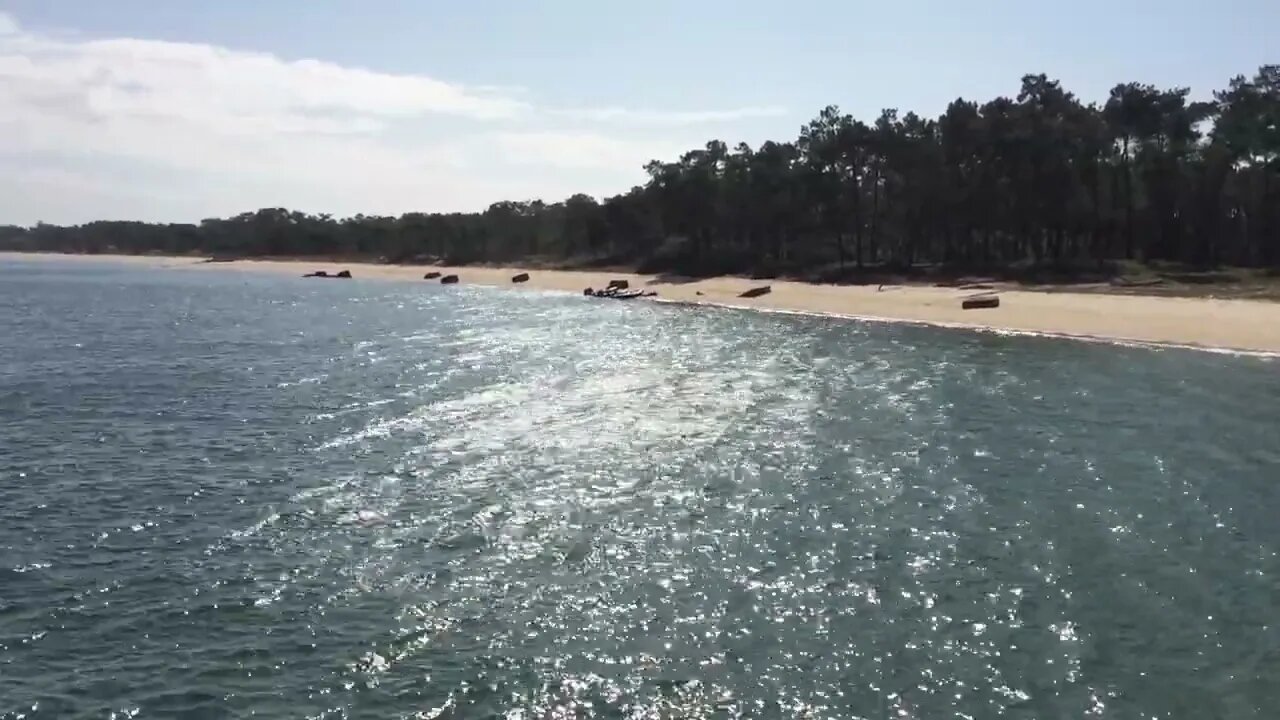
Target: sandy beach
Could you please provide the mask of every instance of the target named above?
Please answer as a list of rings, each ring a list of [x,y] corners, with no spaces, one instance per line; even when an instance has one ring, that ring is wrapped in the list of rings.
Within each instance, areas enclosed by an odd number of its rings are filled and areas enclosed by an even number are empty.
[[[422,278],[429,271],[458,274],[460,283],[580,294],[585,287],[601,287],[611,279],[627,279],[631,287],[657,291],[659,301],[692,303],[959,327],[1274,354],[1280,354],[1280,302],[1032,291],[996,286],[1001,301],[998,309],[962,310],[961,299],[984,291],[909,285],[891,286],[838,286],[774,280],[763,281],[732,277],[686,280],[606,271],[542,270],[518,268],[413,266],[307,260],[244,260],[211,263],[199,258],[0,254],[0,263],[56,259],[72,262],[118,261],[191,272],[248,271],[297,276],[320,269],[332,273],[348,268],[356,278],[435,283]],[[744,291],[764,285],[772,286],[769,294],[754,298],[739,297]],[[513,286],[511,276],[528,271],[530,281]]]

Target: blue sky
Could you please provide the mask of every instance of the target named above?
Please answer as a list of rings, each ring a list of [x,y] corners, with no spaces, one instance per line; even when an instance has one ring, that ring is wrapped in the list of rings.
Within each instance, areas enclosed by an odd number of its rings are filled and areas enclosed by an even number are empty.
[[[870,120],[885,106],[936,115],[957,95],[981,100],[1015,92],[1023,72],[1046,72],[1087,101],[1102,100],[1116,81],[1190,87],[1203,98],[1231,77],[1280,60],[1280,3],[1274,0],[1129,2],[954,2],[874,3],[830,0],[607,3],[578,0],[462,3],[391,1],[0,0],[0,107],[18,108],[0,117],[0,222],[79,222],[99,217],[186,221],[274,204],[340,214],[481,208],[497,199],[540,197],[553,201],[579,189],[597,195],[624,190],[643,180],[642,163],[718,137],[730,142],[794,138],[799,126],[829,102]]]

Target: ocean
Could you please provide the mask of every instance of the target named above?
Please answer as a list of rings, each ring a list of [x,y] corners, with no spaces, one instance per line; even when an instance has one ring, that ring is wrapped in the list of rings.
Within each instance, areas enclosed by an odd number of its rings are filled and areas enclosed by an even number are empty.
[[[1280,362],[1259,358],[722,309],[598,301],[562,294],[422,283],[306,280],[276,275],[48,260],[0,266],[0,718],[800,718],[1276,718],[1280,698]]]

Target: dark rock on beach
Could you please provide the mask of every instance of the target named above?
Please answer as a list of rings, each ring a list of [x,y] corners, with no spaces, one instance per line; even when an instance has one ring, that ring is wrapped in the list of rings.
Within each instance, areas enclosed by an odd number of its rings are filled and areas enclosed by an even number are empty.
[[[962,299],[962,309],[977,309],[994,308],[999,307],[1000,301],[998,295],[979,295]]]

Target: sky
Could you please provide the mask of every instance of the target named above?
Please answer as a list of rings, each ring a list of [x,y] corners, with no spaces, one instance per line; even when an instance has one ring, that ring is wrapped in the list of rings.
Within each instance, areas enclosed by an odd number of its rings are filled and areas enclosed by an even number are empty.
[[[1025,73],[1047,73],[1086,102],[1102,101],[1115,83],[1133,81],[1190,89],[1204,99],[1234,76],[1280,60],[1280,5],[1277,0],[1077,0],[1069,2],[919,0],[875,3],[853,0],[655,0],[625,3],[596,0],[476,0],[470,3],[421,0],[0,0],[0,224],[78,223],[101,219],[189,222],[271,206],[345,216],[482,209],[501,199],[557,201],[579,191],[602,198],[644,182],[646,161],[672,158],[715,137],[731,144],[795,139],[800,127],[829,103],[870,122],[887,106],[937,116],[957,96],[981,101],[1015,93]]]

